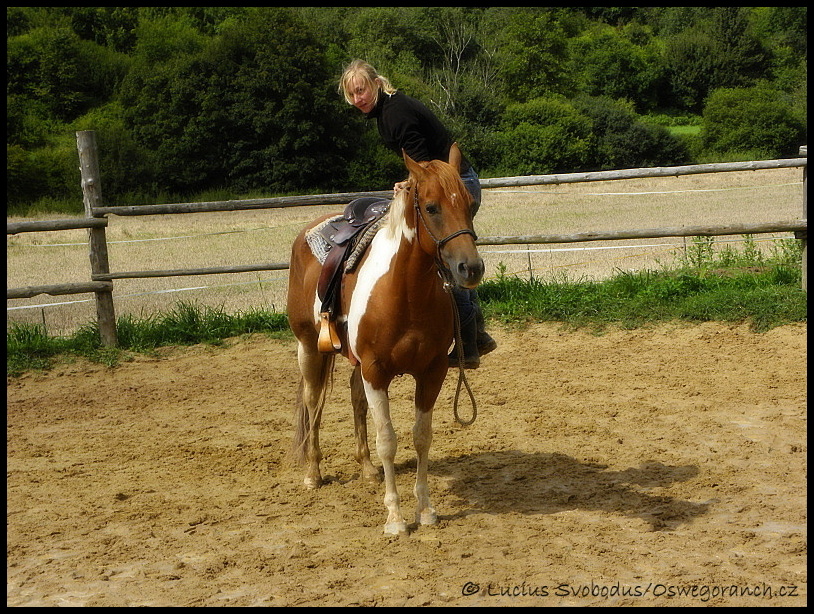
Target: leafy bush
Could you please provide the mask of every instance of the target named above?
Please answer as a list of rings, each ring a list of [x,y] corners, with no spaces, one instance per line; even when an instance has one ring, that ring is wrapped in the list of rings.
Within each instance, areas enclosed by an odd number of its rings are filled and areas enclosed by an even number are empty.
[[[681,164],[688,162],[688,152],[681,140],[671,135],[665,127],[642,122],[630,104],[605,97],[583,97],[575,100],[575,107],[593,121],[594,147],[589,163],[591,168],[608,169]]]
[[[722,88],[714,91],[708,100],[703,113],[702,140],[705,148],[720,153],[731,151],[763,151],[768,158],[796,155],[800,146],[806,142],[806,125],[794,112],[790,100],[786,95],[766,84],[757,86],[746,88]]]
[[[591,146],[591,122],[561,96],[550,96],[507,107],[502,130],[495,137],[503,172],[518,174],[541,174],[583,167],[588,158]]]
[[[661,62],[657,59],[660,53],[655,46],[634,44],[615,28],[608,26],[589,30],[585,35],[570,40],[571,71],[577,74],[580,91],[590,96],[603,96],[618,100],[622,99],[633,101],[639,111],[657,107],[659,100],[659,86],[663,86]],[[643,34],[644,42],[649,43],[649,35],[639,30]]]

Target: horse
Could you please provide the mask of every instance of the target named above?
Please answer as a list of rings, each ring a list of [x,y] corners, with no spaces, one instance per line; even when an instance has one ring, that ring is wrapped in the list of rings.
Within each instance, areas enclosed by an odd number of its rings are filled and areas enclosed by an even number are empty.
[[[432,411],[448,371],[448,351],[453,340],[455,315],[450,283],[473,289],[481,282],[485,266],[478,252],[472,218],[473,199],[459,177],[460,153],[456,145],[451,146],[450,161],[415,162],[403,151],[403,158],[409,174],[406,187],[395,195],[379,228],[353,272],[345,273],[341,283],[341,314],[337,330],[342,349],[329,353],[319,351],[320,309],[317,287],[322,265],[307,244],[306,233],[326,217],[311,223],[297,236],[292,247],[287,303],[288,321],[298,343],[297,359],[301,373],[292,446],[296,460],[305,465],[304,485],[309,489],[321,486],[319,427],[328,388],[332,383],[336,355],[341,354],[354,366],[350,380],[351,398],[354,414],[356,447],[355,458],[361,465],[361,478],[380,483],[381,476],[371,461],[367,438],[367,413],[370,408],[376,431],[376,449],[383,466],[385,489],[384,504],[388,512],[383,533],[397,535],[408,531],[395,481],[396,433],[390,417],[388,389],[395,376],[410,374],[415,381],[413,438],[417,461],[414,494],[417,500],[416,521],[417,525],[436,525],[438,516],[430,502],[427,480],[428,456],[432,438]]]

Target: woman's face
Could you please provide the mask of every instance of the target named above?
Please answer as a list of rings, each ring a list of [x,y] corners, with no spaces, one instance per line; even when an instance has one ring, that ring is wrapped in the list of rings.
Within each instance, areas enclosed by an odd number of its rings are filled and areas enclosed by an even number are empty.
[[[353,105],[361,111],[366,114],[371,112],[375,105],[375,91],[365,80],[358,76],[353,76],[350,81],[350,93],[353,101]]]

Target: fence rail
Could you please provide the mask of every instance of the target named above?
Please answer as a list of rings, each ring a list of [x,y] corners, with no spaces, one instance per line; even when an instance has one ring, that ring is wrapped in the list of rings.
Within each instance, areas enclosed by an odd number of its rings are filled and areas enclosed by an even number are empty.
[[[807,228],[807,220],[793,220],[754,224],[741,224],[710,226],[690,226],[599,232],[586,232],[569,235],[541,235],[498,237],[484,237],[477,240],[478,245],[542,244],[584,242],[606,240],[639,239],[673,237],[715,236],[785,232],[805,232]]]
[[[482,188],[494,188],[577,183],[627,179],[668,177],[709,173],[747,171],[802,167],[807,166],[807,158],[708,164],[619,170],[563,174],[539,175],[484,179],[480,180]],[[238,200],[127,206],[93,207],[92,214],[98,217],[110,214],[122,216],[133,216],[235,211],[318,205],[345,204],[356,198],[370,196],[390,199],[393,191],[373,191],[367,192],[341,193]]]
[[[391,197],[391,191],[328,194],[257,199],[131,206],[101,206],[101,187],[94,131],[76,132],[82,179],[83,199],[86,217],[80,220],[59,220],[7,223],[7,234],[88,228],[91,269],[91,282],[85,282],[7,289],[7,299],[29,298],[41,294],[53,295],[94,293],[100,333],[103,345],[117,346],[113,292],[113,279],[189,276],[288,269],[288,263],[273,263],[190,269],[110,272],[105,234],[108,223],[107,215],[132,216],[213,212],[319,205],[344,204],[362,196]],[[803,219],[768,223],[640,229],[600,232],[582,232],[569,235],[544,235],[501,237],[481,237],[477,245],[541,244],[672,237],[709,236],[793,232],[803,245],[802,265],[803,289],[807,291],[807,147],[800,147],[801,158],[592,172],[484,179],[480,181],[483,188],[513,187],[676,176],[709,173],[803,167]]]
[[[26,232],[49,231],[89,228],[102,228],[107,227],[108,223],[107,218],[87,218],[78,220],[71,219],[65,220],[29,221],[7,223],[7,235],[22,233]]]

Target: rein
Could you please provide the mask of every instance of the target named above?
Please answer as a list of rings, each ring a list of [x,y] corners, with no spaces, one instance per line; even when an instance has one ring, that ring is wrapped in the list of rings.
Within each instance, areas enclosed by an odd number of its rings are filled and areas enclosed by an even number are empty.
[[[474,423],[477,416],[477,404],[472,390],[465,375],[462,339],[458,307],[452,292],[455,283],[451,271],[445,264],[441,256],[441,250],[446,243],[459,235],[470,234],[477,241],[477,235],[473,230],[466,228],[458,230],[439,240],[428,226],[421,211],[418,200],[418,189],[417,184],[414,188],[414,206],[417,216],[430,237],[436,245],[435,263],[443,283],[443,288],[450,296],[454,317],[454,324],[455,344],[459,367],[459,375],[454,399],[453,410],[455,420],[463,426],[468,426]],[[466,387],[472,406],[472,415],[470,419],[465,421],[460,418],[458,411],[458,403],[462,385]]]

